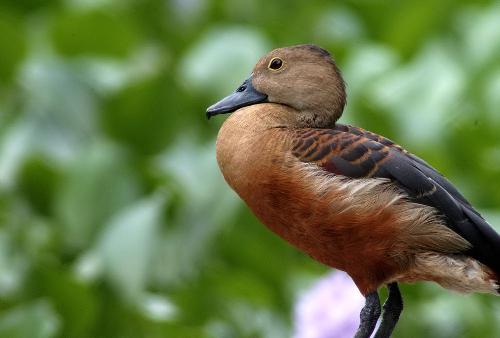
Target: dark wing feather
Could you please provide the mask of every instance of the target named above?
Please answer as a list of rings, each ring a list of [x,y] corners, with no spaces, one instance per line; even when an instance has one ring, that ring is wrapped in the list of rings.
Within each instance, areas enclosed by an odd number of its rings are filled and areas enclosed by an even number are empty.
[[[362,136],[387,146],[393,149],[397,149],[398,150],[407,156],[412,160],[412,164],[418,168],[422,173],[431,178],[445,189],[451,195],[466,206],[470,207],[472,211],[481,217],[478,212],[474,210],[469,202],[465,198],[445,177],[432,167],[425,161],[414,155],[408,152],[403,148],[396,144],[391,140],[379,135],[365,130],[361,128],[348,125],[339,125],[335,126],[337,130],[341,130],[352,134]]]
[[[353,178],[371,177],[388,178],[406,191],[411,199],[416,202],[434,207],[445,217],[447,226],[467,240],[472,246],[466,254],[477,259],[500,274],[500,237],[448,180],[424,161],[395,144],[391,141],[376,134],[349,126],[339,125],[334,129],[303,129],[296,132],[293,154],[302,161],[315,163],[329,172]]]

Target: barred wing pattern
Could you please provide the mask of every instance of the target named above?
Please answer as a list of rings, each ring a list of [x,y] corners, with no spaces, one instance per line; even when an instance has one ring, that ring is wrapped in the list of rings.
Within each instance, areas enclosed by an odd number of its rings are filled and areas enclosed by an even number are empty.
[[[472,246],[465,254],[475,258],[495,271],[500,274],[500,237],[451,183],[427,163],[388,139],[360,128],[339,124],[333,129],[313,129],[309,128],[296,130],[293,145],[292,152],[300,161],[314,163],[331,173],[352,178],[387,178],[407,192],[410,198],[415,202],[431,206],[437,209],[445,218],[447,226],[468,241]]]

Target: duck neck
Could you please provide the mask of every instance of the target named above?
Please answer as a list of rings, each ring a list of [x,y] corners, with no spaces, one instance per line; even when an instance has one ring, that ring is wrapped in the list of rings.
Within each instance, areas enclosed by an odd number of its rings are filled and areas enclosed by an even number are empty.
[[[309,111],[305,110],[307,111],[302,111],[298,112],[297,117],[297,121],[296,123],[299,128],[334,128],[337,121],[341,114],[335,114],[331,112],[313,111]]]
[[[246,107],[238,110],[228,117],[219,131],[216,144],[217,150],[217,161],[226,180],[236,191],[248,191],[247,186],[251,184],[246,178],[245,174],[255,170],[266,171],[265,166],[272,162],[263,160],[263,154],[270,154],[285,147],[288,139],[282,129],[289,129],[296,128],[296,121],[290,117],[295,115],[296,111],[291,108],[282,105],[265,103]]]

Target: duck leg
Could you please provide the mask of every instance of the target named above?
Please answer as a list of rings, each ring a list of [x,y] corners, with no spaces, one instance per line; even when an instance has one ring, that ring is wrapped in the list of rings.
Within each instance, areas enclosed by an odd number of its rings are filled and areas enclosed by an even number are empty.
[[[371,335],[376,325],[378,319],[381,313],[381,309],[379,297],[377,291],[373,291],[375,292],[370,293],[365,296],[365,305],[362,309],[360,313],[360,324],[354,338],[369,338]]]
[[[389,295],[386,301],[383,306],[383,310],[382,320],[380,326],[375,335],[375,338],[386,338],[390,337],[398,321],[400,315],[403,309],[403,302],[401,294],[398,286],[395,282],[387,285],[389,291]]]

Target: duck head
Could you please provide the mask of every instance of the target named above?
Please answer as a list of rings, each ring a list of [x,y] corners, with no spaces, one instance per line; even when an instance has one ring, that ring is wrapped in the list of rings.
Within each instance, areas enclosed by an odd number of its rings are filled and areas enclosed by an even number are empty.
[[[208,118],[218,114],[229,113],[243,107],[267,102],[285,105],[294,109],[294,120],[297,127],[313,127],[322,128],[331,127],[342,114],[346,101],[345,85],[339,70],[328,52],[322,48],[312,45],[298,45],[273,50],[258,61],[250,77],[231,94],[208,108],[206,113]]]

